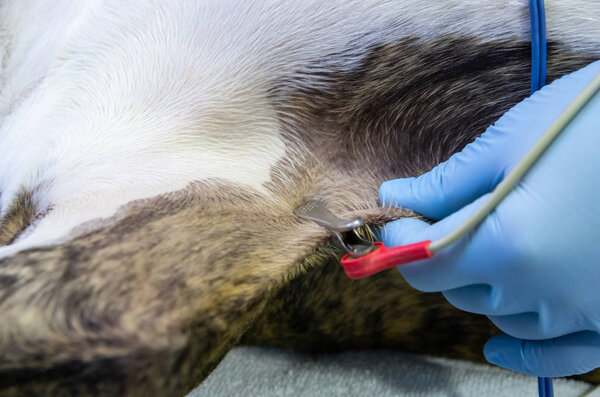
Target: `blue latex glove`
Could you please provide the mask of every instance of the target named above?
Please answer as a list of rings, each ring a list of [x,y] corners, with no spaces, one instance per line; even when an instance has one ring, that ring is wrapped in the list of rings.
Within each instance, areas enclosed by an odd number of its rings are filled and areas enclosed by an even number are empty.
[[[506,334],[493,338],[485,346],[484,353],[489,362],[530,375],[552,377],[584,373],[600,366],[600,179],[600,94],[596,96],[562,133],[520,183],[480,225],[457,243],[443,250],[430,259],[400,266],[401,273],[412,286],[423,291],[441,291],[451,304],[463,310],[486,315]],[[385,182],[380,189],[380,199],[383,204],[406,207],[438,222],[432,225],[415,219],[405,219],[390,223],[383,229],[382,238],[386,246],[396,246],[424,240],[435,240],[449,233],[473,212],[571,101],[600,71],[600,62],[596,62],[545,87],[507,112],[477,140],[428,173],[418,177]]]

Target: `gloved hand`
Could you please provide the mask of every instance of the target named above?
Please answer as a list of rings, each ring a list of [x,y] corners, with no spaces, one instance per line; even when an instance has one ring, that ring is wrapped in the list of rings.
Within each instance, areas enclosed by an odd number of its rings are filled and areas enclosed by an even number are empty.
[[[414,287],[423,291],[441,291],[451,304],[463,310],[486,315],[506,334],[493,338],[485,345],[485,357],[494,364],[531,375],[553,377],[583,373],[600,366],[600,190],[600,95],[596,95],[562,133],[518,185],[479,226],[455,244],[435,254],[433,258],[398,267],[405,279]],[[426,240],[436,240],[454,229],[473,212],[571,101],[600,71],[600,62],[596,62],[545,87],[507,112],[479,138],[446,161],[422,176],[385,182],[380,189],[380,201],[386,205],[396,205],[411,209],[438,222],[431,225],[415,219],[405,219],[390,223],[382,230],[382,240],[390,247]]]

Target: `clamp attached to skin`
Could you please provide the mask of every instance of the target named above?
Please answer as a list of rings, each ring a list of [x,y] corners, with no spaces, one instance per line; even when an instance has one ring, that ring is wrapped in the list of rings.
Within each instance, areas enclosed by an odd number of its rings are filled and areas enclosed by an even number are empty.
[[[367,254],[372,251],[375,247],[374,243],[368,241],[363,238],[357,233],[357,229],[365,224],[361,217],[354,217],[347,219],[343,219],[336,216],[326,207],[325,203],[319,200],[312,200],[301,206],[295,210],[295,214],[302,219],[312,221],[329,230],[329,232],[335,236],[342,247],[351,257],[359,257]]]
[[[313,200],[297,208],[295,212],[299,218],[312,221],[329,230],[338,240],[347,253],[340,261],[348,277],[355,279],[363,278],[401,264],[431,257],[432,255],[429,249],[429,241],[397,247],[388,248],[381,242],[371,242],[366,240],[359,235],[356,229],[364,225],[363,219],[359,217],[344,219],[338,217],[330,212],[321,200]]]

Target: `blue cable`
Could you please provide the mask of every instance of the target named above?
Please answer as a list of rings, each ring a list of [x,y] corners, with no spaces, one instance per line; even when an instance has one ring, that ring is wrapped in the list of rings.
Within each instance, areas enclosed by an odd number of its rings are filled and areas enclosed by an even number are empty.
[[[547,49],[545,13],[544,0],[529,0],[531,27],[531,57],[532,61],[531,72],[531,95],[546,84],[546,71]]]
[[[539,377],[538,380],[538,391],[539,397],[553,397],[554,395],[553,391],[552,378],[544,377]]]
[[[531,83],[531,95],[546,84],[547,45],[546,34],[546,24],[544,0],[530,0],[529,2],[531,25]],[[553,391],[552,378],[542,377],[538,377],[538,391],[539,397],[553,397]]]
[[[538,0],[539,20],[540,44],[540,55],[539,76],[539,80],[540,88],[546,85],[546,77],[547,55],[546,23],[545,11],[544,0]]]

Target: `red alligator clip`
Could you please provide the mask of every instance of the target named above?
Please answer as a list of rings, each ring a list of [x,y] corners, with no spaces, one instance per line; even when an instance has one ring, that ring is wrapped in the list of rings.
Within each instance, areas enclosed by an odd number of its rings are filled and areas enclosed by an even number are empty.
[[[429,248],[431,241],[428,240],[407,245],[388,248],[381,242],[374,242],[375,249],[367,254],[363,256],[353,258],[350,254],[346,254],[340,261],[348,277],[354,279],[358,279],[366,277],[395,266],[432,257],[433,255]]]

